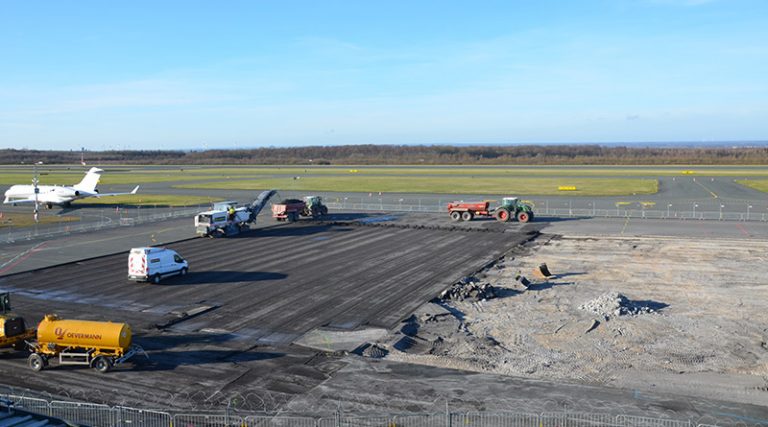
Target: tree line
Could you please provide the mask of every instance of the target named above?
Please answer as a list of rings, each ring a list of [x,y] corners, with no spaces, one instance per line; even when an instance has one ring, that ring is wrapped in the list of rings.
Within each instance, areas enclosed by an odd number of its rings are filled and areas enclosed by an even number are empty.
[[[413,146],[395,145],[365,145],[323,146],[192,151],[163,150],[85,151],[85,159],[88,163],[97,164],[198,165],[202,164],[221,165],[444,165],[693,165],[757,165],[768,164],[768,146],[764,143],[759,146],[743,147],[675,147],[671,148],[587,145],[452,146],[446,145]],[[81,151],[55,151],[5,149],[0,151],[0,163],[9,165],[30,164],[41,161],[47,164],[75,164],[80,162]]]

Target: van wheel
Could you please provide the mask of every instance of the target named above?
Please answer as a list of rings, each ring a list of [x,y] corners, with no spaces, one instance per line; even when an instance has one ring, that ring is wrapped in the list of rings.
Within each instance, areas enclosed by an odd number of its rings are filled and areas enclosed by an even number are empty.
[[[95,358],[92,363],[92,367],[97,371],[101,373],[106,373],[112,368],[112,364],[110,360],[103,356],[98,356],[100,357]]]
[[[161,279],[160,275],[158,274],[156,274],[152,276],[152,283],[157,284],[159,284]]]
[[[42,356],[36,353],[32,353],[28,358],[28,365],[33,371],[38,372],[42,370],[45,366],[45,362]]]
[[[183,268],[180,270],[180,274],[181,276],[185,276],[187,274],[188,270],[187,268]]]

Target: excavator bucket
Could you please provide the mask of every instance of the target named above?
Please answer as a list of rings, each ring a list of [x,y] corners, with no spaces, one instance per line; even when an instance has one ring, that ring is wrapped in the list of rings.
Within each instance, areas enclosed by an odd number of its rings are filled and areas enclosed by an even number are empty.
[[[266,205],[269,199],[274,196],[278,192],[275,190],[266,190],[259,194],[259,195],[250,206],[250,221],[253,222],[261,211]]]
[[[534,274],[543,278],[549,278],[553,276],[549,270],[547,265],[545,264],[547,263],[543,263],[534,269]]]

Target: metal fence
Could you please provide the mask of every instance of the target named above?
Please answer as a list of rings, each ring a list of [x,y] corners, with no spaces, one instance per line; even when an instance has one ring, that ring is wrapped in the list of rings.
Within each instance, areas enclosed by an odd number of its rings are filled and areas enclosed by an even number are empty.
[[[551,207],[549,203],[535,204],[534,212],[537,216],[556,217],[596,217],[621,218],[691,220],[740,221],[768,221],[768,212],[757,212],[746,210],[742,212],[687,209],[683,210],[664,210],[627,207],[610,208],[584,207],[580,208],[572,207]],[[326,203],[330,209],[341,211],[364,211],[405,212],[446,213],[445,204],[429,203],[412,204],[387,201],[348,201],[341,200]]]
[[[3,242],[12,243],[16,241],[31,240],[41,238],[53,238],[78,233],[150,223],[176,218],[189,217],[191,222],[191,218],[199,212],[208,208],[208,206],[197,206],[169,210],[164,212],[144,213],[139,209],[135,209],[131,212],[122,213],[113,218],[105,215],[96,221],[81,221],[74,223],[61,223],[20,228],[15,230],[10,227],[0,237]]]
[[[337,412],[332,414],[313,416],[303,416],[256,414],[246,414],[228,410],[217,413],[173,413],[169,411],[140,409],[120,406],[112,407],[105,405],[57,400],[53,401],[10,394],[0,394],[0,398],[10,401],[14,407],[41,414],[60,418],[73,423],[97,427],[313,427],[514,427],[714,427],[730,425],[768,427],[768,420],[764,425],[757,421],[751,424],[730,419],[715,422],[708,416],[708,424],[698,424],[691,421],[669,418],[656,418],[622,414],[618,415],[595,413],[563,412],[526,413],[510,411],[453,412],[448,409],[443,413],[403,414],[352,415]]]
[[[596,217],[732,221],[768,221],[768,201],[751,200],[723,202],[710,200],[700,201],[680,201],[674,200],[653,202],[641,201],[621,201],[601,199],[590,200],[582,198],[555,200],[531,198],[522,201],[533,205],[535,215],[547,217]],[[161,208],[162,213],[153,208],[119,208],[116,213],[104,208],[96,221],[83,220],[73,223],[59,223],[14,229],[10,227],[0,237],[0,241],[11,243],[16,241],[49,238],[76,233],[150,223],[176,218],[189,217],[191,222],[194,215],[209,208],[209,204],[189,207],[173,208]],[[342,212],[367,211],[396,212],[445,213],[447,204],[462,197],[430,197],[422,196],[394,197],[370,195],[342,196],[332,193],[317,193],[323,196],[331,211]],[[303,195],[295,192],[281,192],[280,197],[295,198]],[[473,196],[472,199],[481,199],[485,196]]]

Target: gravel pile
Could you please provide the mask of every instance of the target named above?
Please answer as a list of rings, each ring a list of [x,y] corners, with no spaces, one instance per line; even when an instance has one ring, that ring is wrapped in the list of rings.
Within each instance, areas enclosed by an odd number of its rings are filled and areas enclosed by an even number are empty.
[[[440,296],[441,300],[447,300],[462,301],[466,299],[474,300],[478,301],[490,299],[496,297],[495,290],[493,286],[489,283],[482,283],[477,279],[473,277],[468,277],[453,285],[448,289],[442,292]]]
[[[579,309],[591,312],[603,316],[606,320],[612,316],[635,315],[649,313],[653,313],[654,309],[630,300],[622,294],[617,292],[609,292],[598,297],[579,306]]]

